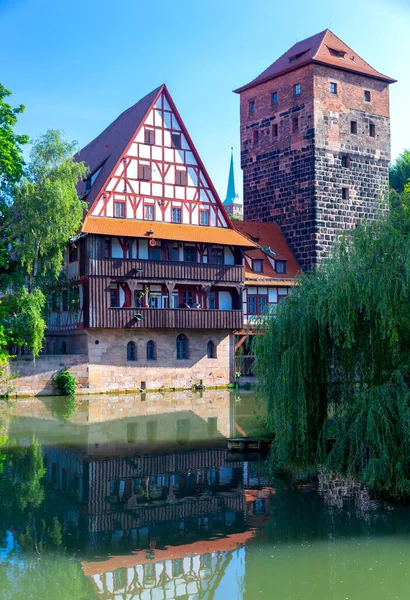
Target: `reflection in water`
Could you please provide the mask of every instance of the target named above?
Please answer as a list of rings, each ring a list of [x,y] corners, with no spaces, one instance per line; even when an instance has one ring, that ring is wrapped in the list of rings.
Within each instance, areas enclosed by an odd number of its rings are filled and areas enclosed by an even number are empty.
[[[23,597],[134,600],[221,598],[338,599],[363,598],[369,592],[372,598],[407,597],[409,580],[400,555],[410,533],[409,509],[374,503],[367,491],[348,479],[330,479],[321,473],[316,483],[300,481],[295,487],[279,482],[269,483],[262,460],[241,460],[240,456],[227,454],[225,437],[252,430],[252,415],[258,408],[249,394],[239,400],[225,392],[207,392],[200,394],[149,395],[143,402],[139,397],[96,397],[79,403],[77,411],[70,419],[58,417],[51,401],[30,400],[17,403],[15,418],[5,424],[8,438],[0,468],[1,503],[0,528],[4,539],[0,555],[0,597],[12,600]],[[375,583],[372,561],[376,561],[390,587]],[[358,559],[358,546],[364,557],[366,572]]]

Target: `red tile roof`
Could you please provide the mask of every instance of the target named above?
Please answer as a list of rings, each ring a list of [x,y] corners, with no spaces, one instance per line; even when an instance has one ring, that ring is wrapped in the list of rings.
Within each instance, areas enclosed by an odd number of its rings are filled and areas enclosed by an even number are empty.
[[[136,237],[140,238],[145,237],[149,239],[173,240],[203,243],[212,243],[224,245],[238,246],[246,248],[255,248],[256,244],[247,237],[234,229],[218,227],[213,227],[190,225],[152,221],[87,216],[84,221],[82,228],[84,233],[130,237]]]
[[[390,83],[397,81],[377,71],[361,58],[341,40],[327,28],[326,30],[297,43],[252,81],[234,91],[238,93],[283,74],[297,69],[308,64],[314,63],[326,65],[331,67],[354,72]]]
[[[100,134],[92,141],[75,155],[75,160],[79,162],[83,161],[89,166],[91,175],[102,166],[102,168],[85,199],[91,208],[92,204],[129,143],[131,138],[143,120],[147,113],[153,103],[163,90],[164,85],[161,85],[125,111]],[[80,182],[78,186],[78,192],[80,196],[85,196],[86,192],[86,186],[85,182]]]
[[[262,248],[270,248],[275,254],[274,258],[281,260],[286,260],[286,274],[278,274],[274,269],[266,253],[260,249],[250,250],[246,250],[246,256],[252,259],[263,259],[263,273],[254,273],[251,268],[248,261],[245,261],[245,278],[247,282],[256,282],[261,285],[291,285],[293,279],[300,270],[299,266],[284,238],[278,225],[274,222],[268,223],[264,223],[244,221],[233,221],[233,225],[237,231],[245,235]]]

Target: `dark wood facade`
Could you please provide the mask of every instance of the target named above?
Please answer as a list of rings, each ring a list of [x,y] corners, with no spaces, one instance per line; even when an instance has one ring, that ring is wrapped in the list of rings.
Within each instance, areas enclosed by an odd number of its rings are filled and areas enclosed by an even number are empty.
[[[88,235],[81,238],[78,242],[79,257],[77,262],[68,265],[68,273],[75,279],[79,278],[83,289],[83,301],[84,327],[88,328],[189,329],[216,329],[237,330],[243,327],[242,301],[241,297],[244,279],[244,270],[242,253],[236,250],[234,255],[236,264],[213,264],[194,262],[120,258],[104,258],[104,236]],[[110,300],[110,286],[116,283],[127,286],[132,296],[137,285],[162,284],[168,291],[171,306],[172,292],[179,285],[190,287],[207,295],[215,288],[228,291],[232,298],[232,309],[206,308],[172,308],[134,307],[133,299],[128,305],[112,307]]]

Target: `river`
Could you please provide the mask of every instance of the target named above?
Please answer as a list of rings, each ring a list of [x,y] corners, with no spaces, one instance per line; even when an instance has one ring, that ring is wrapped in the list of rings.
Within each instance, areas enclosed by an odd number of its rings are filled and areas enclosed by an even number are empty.
[[[34,398],[15,402],[3,419],[0,458],[0,598],[4,600],[104,600],[257,600],[363,600],[409,599],[410,595],[410,508],[374,501],[367,491],[349,479],[330,479],[320,473],[314,481],[299,480],[291,484],[271,479],[263,457],[228,453],[225,438],[252,435],[260,431],[264,408],[249,392],[206,391],[134,396],[99,396],[77,399],[77,406],[62,398]]]

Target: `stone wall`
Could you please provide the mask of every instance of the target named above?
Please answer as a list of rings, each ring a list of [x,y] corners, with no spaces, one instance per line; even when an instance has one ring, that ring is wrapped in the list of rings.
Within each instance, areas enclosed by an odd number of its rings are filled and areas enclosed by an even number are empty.
[[[205,332],[194,330],[179,331],[169,330],[136,331],[101,329],[93,329],[88,332],[89,342],[89,391],[108,391],[122,389],[134,389],[141,388],[144,381],[147,389],[189,388],[201,382],[206,386],[221,386],[229,384],[231,380],[233,360],[233,334],[219,330]],[[176,336],[184,332],[189,338],[189,360],[180,360],[176,359]],[[150,339],[156,343],[157,357],[155,361],[146,361],[146,344]],[[137,361],[127,361],[126,347],[129,340],[136,344]],[[217,358],[211,359],[207,357],[207,343],[210,339],[215,342]]]
[[[24,396],[45,395],[54,395],[55,391],[52,380],[54,374],[66,367],[72,374],[77,379],[79,390],[88,386],[88,372],[87,355],[75,354],[77,355],[41,355],[34,361],[29,357],[22,357],[12,360],[10,366],[10,372],[13,376],[11,383],[14,388],[10,395]]]
[[[188,389],[201,383],[205,386],[227,386],[233,378],[234,348],[233,334],[222,330],[208,331],[188,330],[184,331],[164,330],[126,330],[95,329],[83,332],[81,336],[73,336],[72,347],[76,348],[73,339],[84,347],[84,335],[87,340],[87,354],[55,355],[40,355],[35,362],[28,357],[12,360],[11,371],[16,374],[11,383],[15,388],[11,395],[51,395],[55,392],[52,382],[53,375],[65,367],[77,378],[79,393],[92,393],[137,390],[144,387],[148,390]],[[189,341],[189,359],[179,361],[176,357],[176,336],[181,333],[185,333]],[[155,341],[157,360],[146,360],[146,345],[149,340]],[[133,341],[136,349],[136,360],[127,361],[127,343]],[[207,344],[210,339],[214,342],[216,349],[216,358],[207,358]]]
[[[241,92],[241,163],[244,173],[244,219],[252,221],[276,221],[302,267],[307,269],[321,262],[340,231],[357,226],[364,218],[373,218],[380,206],[387,189],[390,151],[389,89],[387,83],[352,73],[319,65],[310,65]],[[351,121],[357,122],[357,134],[352,134],[350,128]],[[330,82],[337,84],[337,94],[330,93]],[[301,87],[301,93],[295,96],[293,87],[298,83]],[[371,94],[371,102],[365,101],[365,89]],[[348,167],[342,165],[342,157],[348,157]],[[370,135],[370,125],[375,127],[375,136]],[[277,93],[277,103],[272,102],[273,92]],[[298,129],[294,131],[293,122],[297,118]],[[343,198],[343,189],[348,189],[347,198]],[[250,111],[251,102],[254,110]]]

